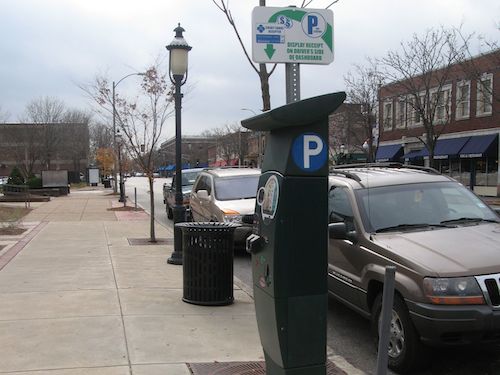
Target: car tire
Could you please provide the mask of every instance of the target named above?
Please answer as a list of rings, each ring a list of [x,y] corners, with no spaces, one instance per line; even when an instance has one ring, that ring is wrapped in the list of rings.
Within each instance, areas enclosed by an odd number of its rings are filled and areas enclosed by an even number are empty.
[[[166,208],[167,214],[167,218],[171,220],[173,219],[173,212],[172,208],[167,205]]]
[[[398,373],[406,373],[427,366],[430,360],[430,354],[428,348],[423,345],[409,315],[406,305],[399,295],[395,294],[391,322],[391,330],[389,348],[388,367]],[[375,300],[372,309],[372,317],[371,321],[372,329],[378,347],[379,332],[378,328],[380,320],[382,305],[382,294],[380,293]]]

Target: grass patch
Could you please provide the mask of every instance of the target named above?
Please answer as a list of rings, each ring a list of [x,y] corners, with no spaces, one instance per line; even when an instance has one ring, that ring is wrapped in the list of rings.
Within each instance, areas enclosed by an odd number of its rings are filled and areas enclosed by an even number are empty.
[[[10,206],[0,205],[0,223],[14,223],[16,222],[29,213],[33,209],[22,207]]]
[[[129,206],[124,206],[126,207],[121,206],[119,207],[115,207],[106,209],[109,211],[135,211],[139,212],[144,211],[143,209],[139,207],[136,210],[135,207]]]
[[[26,229],[17,227],[17,224],[19,220],[30,212],[31,210],[30,208],[11,206],[0,205],[0,235],[17,235],[21,234],[26,231]]]
[[[78,182],[80,183],[71,183],[70,186],[71,189],[79,189],[87,187],[87,183],[83,182]]]

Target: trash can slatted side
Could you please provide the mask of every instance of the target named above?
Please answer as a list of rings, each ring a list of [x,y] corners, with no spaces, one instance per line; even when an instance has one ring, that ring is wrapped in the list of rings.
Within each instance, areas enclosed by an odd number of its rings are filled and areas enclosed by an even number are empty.
[[[178,224],[181,228],[183,235],[183,301],[190,303],[204,305],[226,305],[233,303],[233,254],[234,246],[233,241],[235,226],[230,224],[222,223],[184,223]]]

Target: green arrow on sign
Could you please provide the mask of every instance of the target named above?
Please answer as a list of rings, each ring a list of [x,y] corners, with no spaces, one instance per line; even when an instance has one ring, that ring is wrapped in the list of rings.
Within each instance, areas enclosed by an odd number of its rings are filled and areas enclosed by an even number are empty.
[[[274,54],[275,50],[272,44],[267,44],[267,45],[264,51],[265,51],[269,59],[271,59]]]

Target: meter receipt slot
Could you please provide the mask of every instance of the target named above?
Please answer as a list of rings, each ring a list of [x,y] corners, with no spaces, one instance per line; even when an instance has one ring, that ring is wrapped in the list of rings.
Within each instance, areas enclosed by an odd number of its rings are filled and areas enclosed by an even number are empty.
[[[264,350],[267,374],[320,375],[326,374],[326,323],[327,301],[328,179],[328,116],[338,108],[345,99],[345,93],[341,92],[299,101],[242,121],[243,126],[252,130],[269,131],[261,175],[257,192],[254,233],[247,239],[247,250],[252,253],[255,307],[261,342]]]

